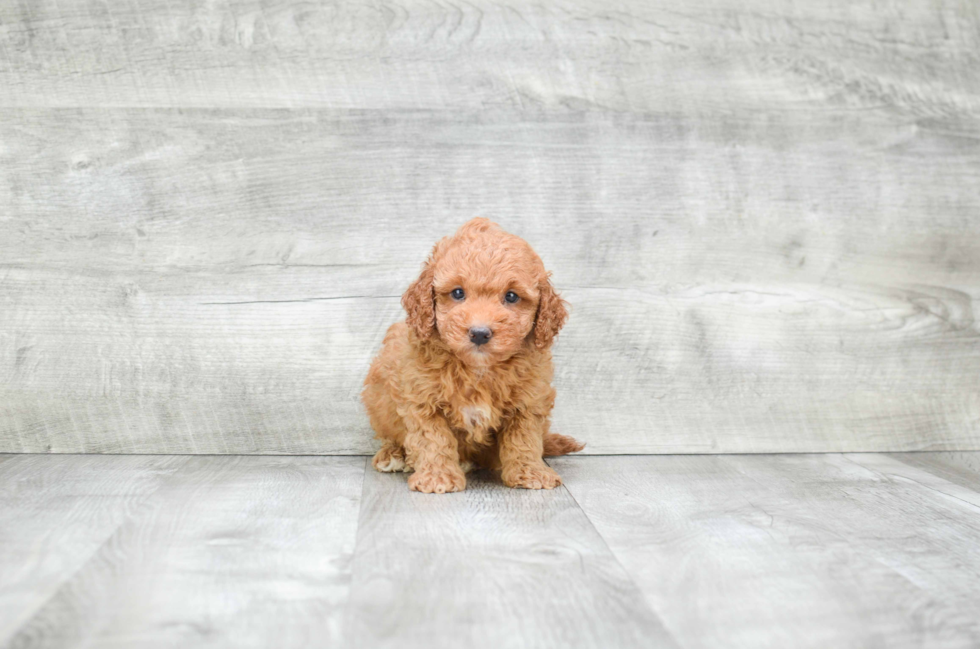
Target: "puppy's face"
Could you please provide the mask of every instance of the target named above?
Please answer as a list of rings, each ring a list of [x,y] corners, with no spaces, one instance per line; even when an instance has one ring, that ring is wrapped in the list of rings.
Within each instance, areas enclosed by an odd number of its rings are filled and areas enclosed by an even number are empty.
[[[496,260],[461,254],[460,263],[440,264],[436,269],[434,286],[436,329],[443,342],[465,362],[476,366],[487,365],[507,359],[519,350],[533,329],[539,300],[539,292],[528,273],[522,271],[525,262],[509,251],[499,255]]]
[[[539,257],[524,240],[503,231],[487,219],[474,219],[462,227],[454,236],[445,238],[437,244],[421,275],[403,297],[402,302],[409,315],[408,321],[420,339],[427,340],[434,334],[465,363],[475,366],[486,366],[508,359],[528,343],[539,348],[548,347],[567,317],[563,302],[555,292]]]

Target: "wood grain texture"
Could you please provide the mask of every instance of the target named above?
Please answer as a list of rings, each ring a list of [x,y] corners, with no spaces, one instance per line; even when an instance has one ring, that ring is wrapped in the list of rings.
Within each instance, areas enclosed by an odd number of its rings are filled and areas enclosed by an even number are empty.
[[[491,216],[535,245],[575,309],[557,348],[558,429],[588,441],[587,453],[980,450],[980,329],[974,316],[980,296],[980,74],[980,10],[970,0],[786,3],[773,0],[646,3],[581,0],[539,6],[501,0],[453,5],[411,1],[368,6],[360,3],[43,0],[0,5],[0,375],[0,452],[367,453],[375,448],[356,394],[385,327],[402,316],[397,301],[434,241],[476,214]]]
[[[951,483],[959,485],[975,492],[980,492],[980,454],[967,452],[924,452],[920,453],[892,453],[889,457],[937,476]]]
[[[980,539],[980,505],[954,496],[959,488],[885,456],[860,455],[728,456],[563,458],[552,461],[571,492],[679,644],[686,647],[966,647],[980,643],[980,623],[974,613],[980,605],[980,561],[975,550]]]
[[[980,485],[950,478],[951,471],[944,472],[911,462],[903,462],[901,457],[910,454],[849,454],[845,456],[850,460],[880,474],[890,481],[913,482],[951,499],[971,504],[980,509],[980,493],[977,489]]]
[[[936,471],[882,454],[575,457],[552,459],[567,485],[552,492],[511,491],[486,473],[473,473],[465,493],[439,496],[409,493],[404,474],[377,474],[364,458],[44,455],[0,455],[0,647],[427,647],[780,647],[974,647],[979,643],[980,491],[941,477]],[[933,465],[976,466],[978,454],[932,454]]]
[[[62,575],[64,582],[4,646],[11,647],[309,647],[313,642],[334,645],[340,636],[340,614],[348,596],[350,556],[353,552],[363,467],[362,458],[322,458],[212,457],[181,458],[183,465],[94,552],[75,542],[67,528],[62,546],[44,548],[48,560],[81,552],[86,560],[76,572]],[[66,472],[62,485],[78,484],[86,479],[85,459],[66,455],[38,463]]]
[[[6,641],[44,605],[162,485],[187,459],[182,457],[114,456],[72,456],[60,457],[20,455],[0,457],[0,646],[7,646]]]
[[[394,647],[674,647],[673,642],[574,500],[561,488],[551,491],[511,490],[482,472],[471,474],[466,492],[441,496],[409,492],[405,475],[374,473],[368,461],[353,568],[354,578],[346,618],[347,646]]]
[[[713,0],[659,2],[578,0],[533,4],[512,0],[436,3],[413,0],[380,3],[223,0],[208,2],[133,0],[126,2],[36,0],[0,7],[0,73],[5,89],[0,104],[11,106],[269,107],[316,107],[394,110],[439,109],[604,110],[628,112],[738,112],[796,110],[803,103],[826,103],[855,108],[888,108],[929,117],[980,111],[980,78],[975,72],[980,56],[980,15],[972,0],[837,0],[819,3]]]
[[[7,195],[14,211],[0,223],[0,371],[0,440],[5,450],[34,452],[365,453],[374,449],[357,395],[366,368],[388,324],[403,317],[397,300],[434,240],[474,213],[488,213],[536,245],[574,309],[556,350],[557,426],[599,453],[959,449],[980,448],[980,338],[974,312],[980,288],[980,199],[970,182],[980,180],[980,155],[966,141],[879,116],[769,115],[709,127],[686,117],[611,118],[600,114],[538,119],[502,114],[468,120],[431,113],[397,117],[328,112],[16,111],[0,111]]]

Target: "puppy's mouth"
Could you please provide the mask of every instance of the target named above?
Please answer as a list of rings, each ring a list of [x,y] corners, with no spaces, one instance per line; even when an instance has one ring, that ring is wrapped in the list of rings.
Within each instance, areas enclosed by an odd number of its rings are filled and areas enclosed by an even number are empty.
[[[463,350],[464,359],[474,364],[483,365],[489,364],[494,361],[495,356],[489,344],[477,345],[469,342]]]
[[[482,358],[492,356],[491,351],[486,344],[480,345],[470,344],[468,348],[468,352],[476,357]]]

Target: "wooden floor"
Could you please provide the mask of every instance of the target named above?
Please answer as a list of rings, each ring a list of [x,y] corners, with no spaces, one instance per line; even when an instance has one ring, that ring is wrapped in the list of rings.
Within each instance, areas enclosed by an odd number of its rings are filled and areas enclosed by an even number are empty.
[[[980,647],[980,453],[576,457],[553,460],[566,485],[552,492],[509,491],[492,475],[475,473],[465,494],[430,496],[408,492],[404,475],[375,474],[364,457],[1,455],[0,465],[0,646],[12,647],[772,647]]]

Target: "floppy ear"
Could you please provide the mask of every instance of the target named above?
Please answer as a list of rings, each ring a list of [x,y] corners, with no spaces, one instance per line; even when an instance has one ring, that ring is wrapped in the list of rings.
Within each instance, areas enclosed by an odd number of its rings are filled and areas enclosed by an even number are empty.
[[[406,322],[413,329],[420,340],[428,340],[434,331],[436,322],[434,307],[434,291],[433,286],[434,274],[431,259],[426,262],[420,275],[409,287],[401,298],[401,303],[408,315]]]
[[[555,291],[549,280],[545,279],[541,285],[539,303],[534,328],[534,344],[539,349],[544,349],[550,346],[567,319],[568,315],[566,304]]]

